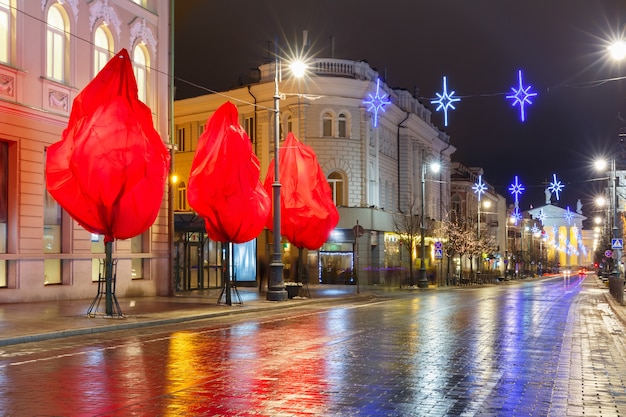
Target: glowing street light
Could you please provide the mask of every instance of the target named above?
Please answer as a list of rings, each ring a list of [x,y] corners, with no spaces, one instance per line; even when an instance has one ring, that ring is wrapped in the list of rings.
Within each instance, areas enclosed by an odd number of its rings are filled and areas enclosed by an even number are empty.
[[[608,51],[611,56],[612,59],[618,61],[624,59],[626,56],[626,42],[622,40],[620,40],[613,43],[609,46],[607,48]]]
[[[420,268],[418,274],[418,288],[428,288],[428,283],[425,264],[425,223],[424,219],[425,215],[425,176],[427,167],[432,173],[437,173],[440,171],[441,167],[440,163],[436,161],[430,163],[426,163],[422,157],[421,180],[421,201],[420,224],[421,253],[420,258]]]
[[[612,227],[612,242],[615,242],[618,237],[617,214],[617,208],[616,181],[617,183],[616,174],[616,162],[614,157],[612,157],[610,165],[610,176],[609,176],[611,188],[611,206],[613,210]],[[619,279],[620,274],[620,266],[622,253],[621,248],[614,248],[614,256],[613,275]],[[606,160],[596,160],[594,163],[595,168],[599,170],[604,171],[609,165]]]
[[[277,50],[275,52],[275,76],[274,78],[275,90],[273,98],[274,102],[274,126],[275,130],[274,143],[274,181],[272,184],[273,195],[272,199],[273,203],[273,250],[270,263],[270,275],[268,284],[267,301],[284,301],[288,299],[288,294],[284,287],[283,274],[284,265],[282,261],[281,229],[280,188],[281,188],[279,172],[280,130],[280,100],[279,81],[281,80],[280,59]],[[298,78],[303,77],[306,71],[306,66],[303,61],[292,61],[289,66],[294,76]],[[274,45],[277,46],[277,40]]]

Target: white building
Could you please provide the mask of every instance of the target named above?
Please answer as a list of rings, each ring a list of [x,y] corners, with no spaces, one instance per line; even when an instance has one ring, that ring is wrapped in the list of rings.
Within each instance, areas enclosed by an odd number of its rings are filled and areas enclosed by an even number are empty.
[[[420,214],[422,200],[429,230],[445,211],[442,207],[449,207],[450,185],[450,155],[455,151],[448,136],[431,123],[431,111],[405,90],[389,88],[367,63],[336,59],[315,59],[310,63],[307,78],[297,79],[285,70],[279,83],[281,139],[291,130],[300,141],[314,149],[331,187],[340,215],[339,224],[321,250],[305,254],[311,282],[343,283],[351,280],[351,271],[358,268],[360,284],[388,284],[406,276],[407,262],[394,230],[394,218],[400,215]],[[186,185],[197,141],[207,120],[218,107],[228,100],[238,107],[241,125],[246,129],[261,163],[261,174],[264,178],[272,157],[275,132],[274,117],[275,65],[271,63],[260,66],[258,82],[229,91],[176,101],[174,105],[176,136],[175,173],[178,177],[176,211],[185,212],[189,210],[186,200]],[[196,265],[186,265],[184,289],[201,288],[216,285],[211,270],[217,268],[217,245],[210,249],[211,242],[196,243],[203,237],[187,221],[188,235],[179,235],[178,241],[183,245],[202,245],[201,256],[204,268],[195,269]],[[295,249],[285,243],[284,260],[287,279],[297,256]],[[264,232],[258,239],[258,255],[262,258],[271,253],[270,240]],[[426,262],[430,274],[436,273],[431,236],[427,236]],[[440,162],[443,168],[437,176],[424,171],[424,184],[422,188],[422,169],[432,162]],[[374,116],[371,103],[380,99],[390,101]],[[357,222],[366,232],[356,242],[353,229]],[[237,280],[254,282],[257,278],[252,274],[239,274]],[[417,252],[413,259],[419,259]]]
[[[115,53],[125,47],[132,58],[139,89],[139,96],[152,110],[155,126],[164,142],[168,142],[169,83],[169,0],[0,0],[0,302],[12,302],[95,297],[97,287],[99,260],[104,256],[102,237],[92,236],[69,217],[45,191],[44,166],[46,147],[60,140],[71,110],[73,99]],[[118,260],[116,296],[167,294],[169,286],[168,206],[164,204],[154,226],[143,235],[129,240],[115,242],[113,257]]]

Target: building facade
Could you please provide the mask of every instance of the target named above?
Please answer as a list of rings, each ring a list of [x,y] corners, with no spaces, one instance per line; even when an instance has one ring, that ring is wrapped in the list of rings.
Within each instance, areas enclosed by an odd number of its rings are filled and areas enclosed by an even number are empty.
[[[502,276],[506,268],[507,240],[507,205],[506,198],[497,192],[483,177],[484,173],[482,168],[474,167],[467,167],[455,161],[452,165],[450,208],[449,217],[465,230],[478,241],[483,241],[485,248],[478,255],[452,258],[452,264],[447,266],[446,271],[454,276],[463,276],[469,278],[473,271],[496,276]]]
[[[60,140],[68,121],[73,99],[117,51],[126,48],[132,59],[140,97],[152,111],[155,127],[164,141],[168,143],[170,42],[169,23],[170,3],[166,0],[0,0],[0,129],[0,302],[14,302],[94,297],[96,293],[104,250],[102,236],[93,235],[82,228],[50,197],[45,188],[45,157],[47,147]],[[114,244],[113,256],[117,261],[117,296],[168,294],[169,285],[168,205],[165,197],[162,209],[153,227],[141,236]]]
[[[449,137],[431,122],[431,111],[405,90],[389,88],[367,63],[336,59],[314,59],[309,64],[306,77],[298,80],[285,70],[278,85],[280,96],[279,140],[284,140],[287,132],[293,132],[300,141],[313,148],[328,181],[340,215],[339,223],[324,246],[317,251],[305,251],[303,255],[311,282],[334,283],[353,283],[357,276],[361,284],[398,284],[406,275],[408,258],[399,242],[398,218],[424,214],[428,230],[432,230],[449,205],[451,156],[455,149],[450,143]],[[179,228],[176,233],[180,259],[202,259],[204,263],[180,265],[183,271],[181,281],[188,279],[186,289],[210,286],[211,270],[218,266],[217,247],[210,249],[211,242],[193,243],[201,239],[201,229],[190,230],[194,221],[186,200],[186,186],[197,142],[207,120],[218,107],[229,100],[238,107],[240,122],[247,132],[261,164],[261,181],[265,176],[273,154],[275,135],[275,115],[273,99],[276,87],[274,62],[258,67],[258,80],[248,85],[224,92],[176,101],[174,105],[176,147],[174,169],[177,179],[174,208]],[[285,241],[283,247],[286,280],[293,277],[296,259],[301,255]],[[271,240],[265,232],[257,240],[257,258],[267,261],[271,249]],[[430,232],[426,238],[426,262],[430,274],[437,273],[433,253],[434,237]],[[434,162],[441,164],[442,170],[437,174],[428,173],[425,167]],[[257,277],[238,274],[239,278],[255,281]],[[358,223],[364,233],[353,233]],[[381,104],[375,113],[373,103]],[[185,247],[189,245],[194,246],[191,253]],[[413,261],[421,256],[414,252]]]

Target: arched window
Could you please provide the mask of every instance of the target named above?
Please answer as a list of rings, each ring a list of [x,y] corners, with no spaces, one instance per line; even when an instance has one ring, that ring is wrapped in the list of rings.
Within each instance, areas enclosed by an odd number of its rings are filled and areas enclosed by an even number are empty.
[[[69,32],[67,27],[68,23],[61,7],[55,4],[49,8],[47,18],[47,32],[46,55],[46,77],[61,82],[65,82],[65,64],[67,47],[66,42],[66,32]]]
[[[330,112],[326,112],[323,114],[322,121],[322,136],[325,137],[332,137],[333,135],[333,116]]]
[[[139,99],[145,103],[147,103],[147,80],[148,76],[147,72],[148,64],[148,56],[147,52],[142,44],[138,44],[133,51],[133,67],[137,83],[138,91],[138,95]]]
[[[95,76],[106,64],[112,56],[112,41],[110,32],[106,26],[102,25],[97,27],[94,33],[94,57],[93,76]]]
[[[343,138],[344,138],[348,137],[347,132],[347,117],[345,113],[340,113],[337,120],[338,124],[338,137]]]
[[[0,0],[0,62],[5,63],[9,63],[10,53],[11,25],[11,21],[10,0]]]
[[[344,205],[344,181],[342,176],[339,172],[333,171],[335,172],[330,173],[328,177],[328,182],[330,186],[333,200],[336,206],[340,206]]]
[[[186,211],[188,210],[187,205],[187,193],[186,186],[185,182],[181,182],[178,184],[177,191],[177,209],[180,211]]]

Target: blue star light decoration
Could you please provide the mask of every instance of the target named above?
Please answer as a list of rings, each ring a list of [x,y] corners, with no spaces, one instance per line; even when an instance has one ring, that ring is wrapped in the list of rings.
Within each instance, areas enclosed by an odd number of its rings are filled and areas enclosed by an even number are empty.
[[[567,220],[568,224],[571,224],[571,221],[574,216],[572,212],[571,213],[570,208],[571,207],[567,206],[566,211],[564,215],[565,219]]]
[[[557,201],[559,200],[559,193],[563,190],[564,186],[561,182],[562,181],[557,181],[557,179],[556,174],[553,174],[553,180],[549,185],[548,190],[555,194]]]
[[[373,127],[377,127],[378,123],[378,118],[379,112],[385,112],[384,106],[391,104],[391,101],[387,99],[388,95],[384,93],[381,96],[380,85],[380,79],[377,79],[376,88],[376,92],[374,96],[372,94],[368,94],[370,99],[363,102],[369,106],[368,111],[373,113]]]
[[[519,195],[525,190],[525,187],[520,183],[519,182],[518,176],[514,176],[514,181],[509,188],[509,190],[514,197],[516,203],[518,203],[519,199]]]
[[[541,223],[543,225],[546,218],[546,214],[544,213],[543,209],[540,209],[539,214],[538,212],[537,218]]]
[[[432,100],[430,104],[438,104],[436,111],[443,110],[444,114],[444,125],[448,126],[448,108],[455,110],[453,103],[461,100],[460,98],[454,97],[455,91],[447,92],[447,80],[446,76],[443,76],[443,93],[436,93],[438,100]]]
[[[522,77],[522,71],[518,69],[518,77],[519,85],[517,89],[515,87],[511,87],[512,94],[505,97],[512,100],[512,106],[518,105],[520,110],[520,118],[523,123],[525,120],[525,110],[524,106],[527,104],[532,104],[530,98],[538,95],[538,93],[530,91],[531,87],[530,85],[524,87]]]
[[[482,182],[482,175],[479,175],[478,180],[478,182],[474,184],[472,188],[475,194],[476,192],[478,201],[481,201],[481,195],[485,193],[487,189],[487,185]]]

